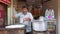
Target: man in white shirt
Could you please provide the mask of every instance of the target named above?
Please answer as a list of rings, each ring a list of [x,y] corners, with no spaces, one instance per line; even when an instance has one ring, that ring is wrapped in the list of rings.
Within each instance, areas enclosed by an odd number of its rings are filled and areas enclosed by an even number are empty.
[[[21,23],[27,26],[26,29],[26,33],[29,34],[31,31],[31,23],[33,19],[33,17],[31,13],[27,11],[29,10],[28,9],[27,6],[23,6],[22,8],[22,12],[19,13],[13,16],[13,18],[17,18],[20,17],[20,23]]]

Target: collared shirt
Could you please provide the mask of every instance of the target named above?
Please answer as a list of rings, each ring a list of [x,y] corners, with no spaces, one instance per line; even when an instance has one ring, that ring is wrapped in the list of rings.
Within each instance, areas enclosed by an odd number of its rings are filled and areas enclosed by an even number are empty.
[[[26,32],[30,32],[31,30],[31,23],[33,19],[33,17],[31,13],[27,12],[27,14],[25,16],[21,11],[20,13],[15,15],[17,18],[20,17],[20,23],[21,23],[27,26],[26,28]],[[25,18],[30,18],[32,20],[30,21],[25,21]]]

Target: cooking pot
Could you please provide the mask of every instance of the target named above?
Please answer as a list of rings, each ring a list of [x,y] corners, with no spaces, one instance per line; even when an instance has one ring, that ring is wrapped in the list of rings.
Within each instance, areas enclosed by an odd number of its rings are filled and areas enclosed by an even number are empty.
[[[33,28],[33,30],[38,31],[46,31],[47,29],[47,23],[45,21],[35,20],[34,20],[32,24]]]

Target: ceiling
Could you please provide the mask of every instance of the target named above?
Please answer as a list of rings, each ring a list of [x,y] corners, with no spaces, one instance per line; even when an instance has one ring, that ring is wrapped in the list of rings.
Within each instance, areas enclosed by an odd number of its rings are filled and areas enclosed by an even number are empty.
[[[31,2],[36,1],[41,1],[39,0],[17,0],[20,1],[33,1]],[[43,1],[51,1],[49,0],[40,0]]]

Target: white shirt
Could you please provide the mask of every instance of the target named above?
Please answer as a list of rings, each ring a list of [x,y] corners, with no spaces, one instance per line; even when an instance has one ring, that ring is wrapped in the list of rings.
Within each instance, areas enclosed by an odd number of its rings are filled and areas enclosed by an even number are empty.
[[[25,15],[21,12],[18,14],[16,14],[17,19],[19,16],[20,18],[20,23],[25,24],[23,25],[27,25],[26,30],[26,32],[30,32],[31,30],[31,22],[33,19],[33,17],[31,13],[27,12],[27,14]],[[30,18],[32,20],[30,21],[25,21],[24,22],[25,18]]]

